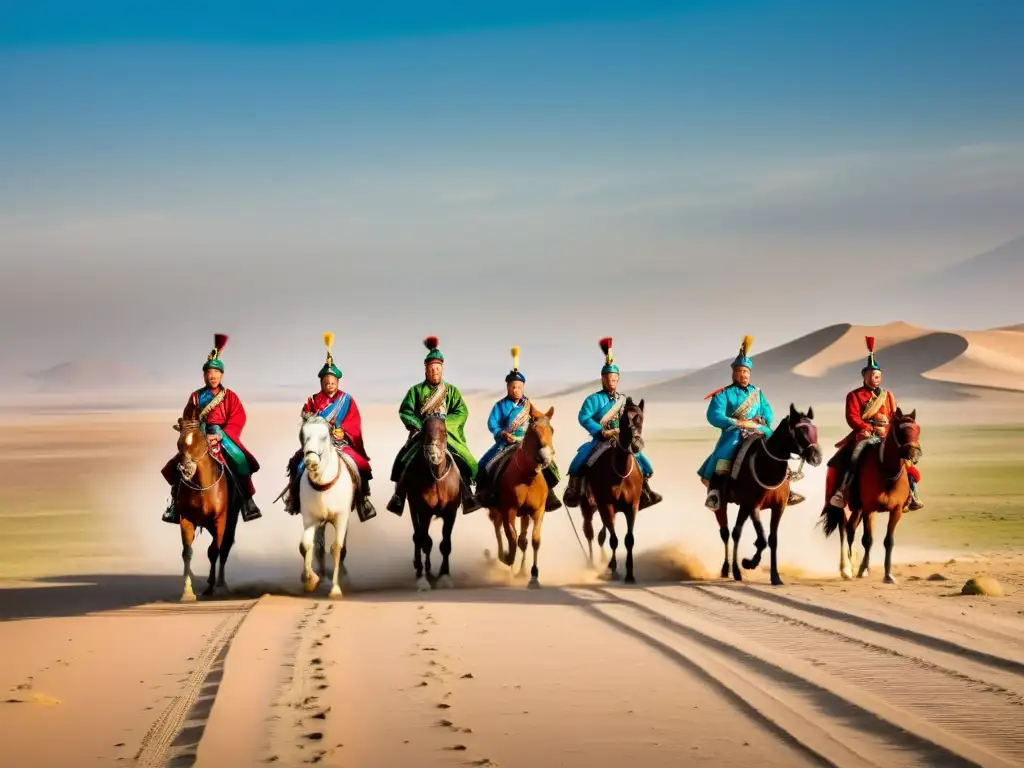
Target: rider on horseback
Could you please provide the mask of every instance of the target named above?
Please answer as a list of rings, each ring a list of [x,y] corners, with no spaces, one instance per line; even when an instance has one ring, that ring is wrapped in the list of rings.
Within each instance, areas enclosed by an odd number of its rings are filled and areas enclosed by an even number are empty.
[[[584,400],[578,415],[579,424],[592,436],[591,441],[582,445],[570,465],[568,487],[562,499],[568,507],[579,507],[584,472],[599,446],[610,446],[618,436],[619,421],[626,401],[626,396],[618,392],[619,368],[614,363],[611,338],[602,338],[598,344],[605,355],[605,363],[601,370],[602,390],[590,395]],[[650,462],[641,450],[635,456],[644,478],[640,509],[659,503],[663,496],[652,491],[648,482],[654,471]]]
[[[496,443],[480,458],[476,479],[477,489],[476,499],[485,505],[506,459],[526,435],[530,422],[530,403],[524,394],[526,377],[519,369],[519,347],[512,347],[513,367],[505,377],[507,396],[494,404],[486,424]],[[558,467],[553,463],[543,470],[548,487],[548,495],[545,507],[546,511],[558,510],[562,505],[553,490],[560,481]]]
[[[326,361],[319,372],[320,391],[307,399],[302,409],[303,417],[313,414],[323,417],[331,424],[333,444],[338,451],[351,459],[358,469],[361,483],[356,495],[356,510],[360,520],[365,522],[375,516],[376,512],[371,502],[369,482],[372,477],[371,465],[362,440],[361,416],[354,398],[339,389],[339,381],[343,374],[334,362],[331,350],[334,340],[334,334],[328,331],[323,337],[327,350]],[[288,464],[289,485],[285,502],[287,511],[291,514],[299,513],[299,485],[304,466],[301,446],[291,458]]]
[[[236,393],[220,385],[225,368],[220,356],[228,338],[225,334],[215,334],[214,346],[203,366],[205,386],[192,393],[183,411],[183,418],[194,418],[203,425],[211,454],[226,467],[233,489],[242,500],[241,515],[245,522],[257,519],[262,516],[253,499],[255,491],[251,476],[260,469],[258,462],[241,443],[240,436],[247,419],[244,408]],[[167,462],[160,472],[171,487],[170,501],[162,516],[164,522],[178,524],[180,519],[175,502],[181,479],[177,456]]]
[[[477,463],[470,451],[464,435],[464,426],[468,416],[468,407],[459,389],[442,379],[444,358],[438,347],[438,339],[432,336],[423,340],[428,352],[424,359],[425,376],[423,381],[410,387],[399,408],[399,417],[411,435],[397,454],[390,479],[395,483],[395,491],[387,506],[388,511],[401,516],[405,503],[405,492],[402,481],[406,470],[421,448],[419,434],[425,417],[434,412],[445,417],[448,446],[462,477],[462,512],[467,513],[480,509],[481,505],[475,499],[471,487],[477,471]]]
[[[828,472],[826,482],[826,497],[831,505],[843,509],[847,503],[847,497],[860,457],[867,446],[879,444],[887,433],[890,420],[898,407],[893,393],[881,388],[882,369],[877,365],[874,354],[875,338],[868,335],[865,339],[869,353],[867,364],[861,369],[863,385],[848,393],[846,399],[846,420],[852,431],[836,445],[839,450],[828,463]],[[924,507],[917,493],[917,484],[920,478],[920,473],[916,466],[907,465],[907,472],[911,491],[910,510],[918,510]],[[838,476],[842,478],[842,482],[833,494]]]
[[[697,471],[708,488],[705,506],[716,511],[727,497],[727,487],[733,468],[733,462],[742,443],[749,436],[759,433],[766,439],[772,436],[773,409],[761,390],[750,383],[752,360],[748,355],[753,343],[753,336],[744,336],[739,353],[732,363],[732,383],[706,396],[710,401],[707,411],[707,419],[710,424],[722,431],[713,451]],[[802,502],[806,498],[790,490],[789,507]]]

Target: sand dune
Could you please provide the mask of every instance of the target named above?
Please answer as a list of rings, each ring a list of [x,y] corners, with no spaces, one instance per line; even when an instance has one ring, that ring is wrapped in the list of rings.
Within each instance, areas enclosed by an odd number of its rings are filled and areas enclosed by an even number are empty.
[[[867,357],[865,336],[874,336],[876,340],[876,357],[885,370],[887,385],[906,396],[936,400],[954,400],[983,396],[993,390],[1024,393],[1024,336],[1017,327],[976,331],[935,331],[901,322],[878,326],[839,324],[824,328],[782,345],[753,356],[756,383],[767,391],[785,393],[784,397],[796,400],[815,400],[840,397],[859,382],[861,369]],[[654,384],[632,388],[631,395],[657,401],[674,401],[700,398],[728,381],[730,357],[690,374]]]

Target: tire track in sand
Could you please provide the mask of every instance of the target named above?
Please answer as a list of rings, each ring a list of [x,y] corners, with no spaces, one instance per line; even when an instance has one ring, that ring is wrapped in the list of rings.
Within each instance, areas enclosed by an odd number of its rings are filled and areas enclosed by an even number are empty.
[[[222,666],[233,639],[258,600],[239,602],[214,629],[196,659],[193,668],[179,693],[157,719],[143,738],[133,761],[140,766],[162,767],[173,764],[191,765],[195,760],[198,738],[185,745],[183,749],[175,747],[190,719],[197,721],[194,727],[201,732],[216,695],[219,679],[212,679]],[[211,689],[201,711],[197,712],[197,700],[206,686]],[[215,612],[225,612],[224,602],[209,610]],[[197,610],[203,610],[203,606],[197,606]]]
[[[1024,712],[1014,692],[915,656],[926,656],[929,650],[922,646],[920,655],[908,656],[855,635],[794,620],[765,606],[753,606],[728,596],[688,587],[673,587],[659,590],[600,588],[590,590],[589,608],[685,665],[692,665],[826,763],[839,766],[876,765],[1010,766],[1020,764],[1024,738],[1015,727]]]

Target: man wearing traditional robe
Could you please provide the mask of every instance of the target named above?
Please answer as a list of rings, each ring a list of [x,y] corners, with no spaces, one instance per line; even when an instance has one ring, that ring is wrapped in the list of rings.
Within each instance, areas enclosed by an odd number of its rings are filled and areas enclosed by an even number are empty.
[[[251,476],[260,469],[259,463],[241,442],[241,434],[247,419],[243,405],[235,392],[224,387],[221,383],[225,368],[220,356],[228,338],[225,334],[215,334],[214,347],[203,366],[205,386],[192,392],[183,411],[183,418],[196,418],[206,433],[211,455],[223,464],[232,487],[232,497],[241,499],[241,517],[246,522],[262,517],[254,501],[255,490]],[[180,517],[175,506],[175,500],[181,481],[178,465],[179,460],[177,456],[167,462],[160,472],[171,487],[171,499],[162,516],[163,521],[178,525]]]
[[[351,459],[359,471],[360,485],[356,495],[356,510],[360,520],[364,522],[374,517],[376,512],[371,502],[369,481],[372,477],[370,462],[363,442],[361,416],[355,400],[350,394],[339,389],[339,382],[343,375],[334,361],[332,354],[334,334],[329,332],[324,334],[324,343],[327,348],[326,361],[319,371],[320,391],[309,397],[302,408],[302,417],[314,414],[325,418],[331,425],[332,441],[336,449]],[[289,486],[286,501],[286,509],[291,515],[299,512],[299,485],[304,467],[302,447],[290,459],[288,466]]]
[[[887,433],[891,419],[897,408],[895,395],[881,387],[883,371],[877,364],[874,353],[874,337],[865,337],[869,353],[867,364],[861,369],[863,385],[847,394],[845,411],[846,421],[852,430],[836,446],[839,450],[828,463],[828,470],[826,478],[826,496],[830,504],[841,509],[846,506],[848,493],[855,469],[862,453],[868,446],[880,443]],[[907,464],[907,472],[911,490],[910,511],[924,508],[917,490],[920,474],[918,467]]]
[[[605,363],[601,370],[602,390],[589,395],[584,401],[578,414],[578,422],[592,438],[581,446],[569,467],[569,481],[563,500],[567,507],[579,507],[583,475],[589,460],[598,446],[618,439],[619,423],[627,396],[618,392],[619,368],[614,362],[611,338],[603,338],[598,343],[605,356]],[[653,466],[642,451],[634,455],[643,475],[643,486],[640,509],[659,503],[663,497],[650,489],[649,480],[653,473]]]
[[[515,446],[523,440],[529,427],[530,419],[530,402],[524,393],[526,378],[519,368],[519,347],[512,347],[513,366],[505,378],[507,395],[492,406],[487,425],[495,441],[479,461],[476,480],[477,486],[476,499],[485,505],[494,489],[495,471],[500,472]],[[548,495],[546,503],[546,511],[558,510],[562,505],[554,491],[560,480],[560,472],[553,461],[543,472],[548,486]]]
[[[444,357],[438,347],[438,338],[432,336],[423,340],[428,352],[424,359],[424,380],[410,387],[399,407],[399,418],[411,435],[396,457],[390,478],[395,484],[395,491],[387,506],[388,511],[401,516],[405,503],[405,492],[402,481],[408,466],[421,448],[419,436],[425,418],[431,414],[439,414],[445,417],[448,448],[454,457],[462,479],[462,507],[465,514],[482,508],[471,490],[477,471],[477,463],[468,446],[464,433],[464,426],[468,417],[468,406],[458,388],[443,380]]]

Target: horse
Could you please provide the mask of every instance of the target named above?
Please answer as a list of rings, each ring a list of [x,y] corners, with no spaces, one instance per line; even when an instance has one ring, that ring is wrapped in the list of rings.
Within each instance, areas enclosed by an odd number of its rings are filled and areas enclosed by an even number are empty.
[[[538,552],[541,542],[541,532],[548,492],[548,486],[542,471],[550,466],[554,458],[552,417],[554,413],[553,406],[546,413],[540,411],[530,402],[530,423],[522,441],[511,451],[511,455],[497,480],[489,515],[494,527],[499,559],[512,569],[516,558],[516,517],[521,520],[517,546],[522,553],[522,563],[515,575],[518,579],[525,574],[527,535],[532,521],[532,537],[533,561],[528,588],[539,588]],[[508,545],[507,553],[504,546],[503,533]]]
[[[192,569],[193,545],[197,529],[207,529],[213,538],[208,551],[210,570],[207,589],[203,592],[203,597],[212,597],[217,588],[227,591],[225,576],[225,565],[234,542],[240,510],[239,494],[232,494],[225,464],[214,456],[220,450],[211,446],[193,410],[181,417],[173,427],[179,433],[177,448],[180,459],[178,465],[180,482],[174,501],[180,520],[184,585],[180,601],[191,602],[197,600],[192,585]]]
[[[312,558],[315,545],[320,567],[321,575],[325,575],[323,535],[328,522],[335,528],[335,539],[331,548],[333,563],[332,586],[328,597],[338,600],[342,595],[339,579],[342,573],[342,550],[347,541],[347,533],[354,502],[358,480],[342,458],[332,439],[330,422],[318,415],[311,414],[304,416],[299,436],[305,467],[303,474],[306,482],[299,482],[299,508],[303,522],[303,532],[299,547],[304,563],[302,578],[304,591],[309,594],[316,590],[321,576],[312,570]]]
[[[420,435],[421,451],[410,463],[403,479],[413,524],[414,560],[418,591],[425,591],[431,588],[432,573],[430,556],[433,543],[428,531],[433,518],[441,518],[443,524],[440,548],[442,561],[435,585],[441,588],[452,588],[449,566],[452,533],[461,501],[461,475],[453,457],[448,448],[446,422],[442,414],[430,414],[424,419]]]
[[[598,511],[603,527],[599,539],[600,546],[606,530],[612,553],[605,578],[618,581],[617,554],[618,539],[615,528],[615,516],[619,511],[626,516],[627,532],[625,537],[626,557],[626,570],[625,583],[634,584],[633,562],[634,528],[642,493],[643,477],[635,457],[644,447],[642,432],[644,412],[644,399],[636,403],[628,396],[620,418],[618,435],[587,470],[586,483],[580,501],[584,533],[588,542],[589,562],[593,569],[593,541],[594,537],[593,516]]]
[[[724,559],[721,571],[722,578],[728,578],[730,571],[729,532],[727,507],[729,503],[738,504],[739,510],[732,534],[732,576],[735,581],[743,581],[740,565],[746,570],[757,569],[766,546],[770,548],[770,582],[776,586],[784,585],[778,571],[778,529],[789,499],[791,476],[788,459],[795,456],[817,468],[824,458],[818,443],[817,429],[813,422],[813,407],[805,413],[798,412],[792,403],[788,412],[767,440],[757,432],[748,433],[737,457],[740,466],[734,466],[734,477],[727,485],[715,514],[724,548]],[[748,517],[752,522],[756,535],[754,557],[739,559],[739,542]],[[771,509],[769,534],[766,541],[759,511]]]
[[[906,463],[917,464],[924,453],[920,445],[920,428],[916,420],[916,409],[907,414],[897,407],[884,439],[877,448],[868,445],[860,457],[848,500],[849,511],[833,506],[828,499],[821,514],[824,535],[827,539],[837,528],[840,533],[840,573],[845,580],[852,578],[852,547],[857,528],[863,520],[864,531],[862,538],[864,553],[857,577],[862,578],[870,572],[870,551],[873,543],[872,522],[874,513],[889,513],[887,531],[884,539],[885,555],[883,583],[890,584],[897,583],[890,572],[895,530],[910,500],[911,493]]]

